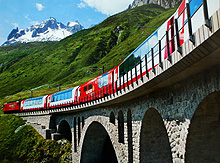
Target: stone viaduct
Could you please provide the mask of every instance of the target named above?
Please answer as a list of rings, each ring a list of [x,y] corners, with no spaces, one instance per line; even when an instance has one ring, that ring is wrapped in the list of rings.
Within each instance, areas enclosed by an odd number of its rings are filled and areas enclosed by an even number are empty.
[[[77,106],[55,110],[24,113],[20,113],[19,115],[38,130],[45,138],[59,139],[64,137],[72,142],[72,158],[73,162],[91,163],[106,162],[134,163],[142,162],[146,163],[159,162],[187,162],[191,163],[212,162],[220,162],[220,57],[220,9],[211,18],[211,29],[204,25],[197,30],[194,34],[195,40],[195,45],[190,41],[186,41],[182,46],[182,55],[175,51],[172,55],[172,62],[165,60],[163,63],[163,69],[157,65],[155,73],[149,71],[149,77],[144,76],[143,81],[139,79],[138,83],[134,83],[134,87],[130,87],[119,92],[99,100]]]

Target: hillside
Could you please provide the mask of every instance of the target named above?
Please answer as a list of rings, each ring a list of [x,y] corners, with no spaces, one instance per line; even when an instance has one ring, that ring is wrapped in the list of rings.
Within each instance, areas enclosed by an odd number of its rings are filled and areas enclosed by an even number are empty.
[[[104,66],[106,72],[116,66],[140,44],[150,35],[144,32],[136,26],[152,26],[159,27],[176,9],[165,9],[157,5],[145,5],[134,9],[130,9],[110,17],[94,27],[89,29],[83,30],[58,42],[32,43],[18,45],[10,47],[0,47],[0,105],[8,101],[26,98],[30,98],[30,89],[46,84],[51,84],[50,87],[44,88],[34,94],[36,96],[47,94],[57,91],[54,84],[62,83],[62,89],[79,85],[101,74],[101,70],[89,70],[85,68],[100,68]],[[156,29],[150,28],[146,28],[146,30],[151,33]]]
[[[0,118],[0,129],[1,127],[0,134],[0,163],[9,163],[14,162],[12,163],[35,162],[71,162],[71,143],[68,142],[63,144],[53,140],[45,140],[35,129],[28,125],[21,128],[19,131],[15,132],[15,131],[19,126],[24,124],[24,122],[21,118],[11,115],[5,115],[7,116],[2,115]]]

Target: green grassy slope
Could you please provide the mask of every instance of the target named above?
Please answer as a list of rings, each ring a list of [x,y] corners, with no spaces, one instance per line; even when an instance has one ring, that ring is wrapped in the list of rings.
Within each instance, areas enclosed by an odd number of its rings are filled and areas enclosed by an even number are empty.
[[[92,71],[92,72],[84,68],[100,68],[104,66],[106,72],[116,66],[150,35],[144,32],[136,26],[155,26],[159,27],[176,9],[165,9],[156,5],[146,5],[134,9],[128,10],[110,17],[95,27],[81,31],[58,42],[32,43],[18,45],[14,47],[0,47],[0,105],[11,100],[17,100],[20,98],[30,98],[30,89],[45,84],[54,84],[61,83],[65,89],[66,88],[81,84],[101,74],[101,70]],[[51,89],[45,88],[44,90],[36,92],[35,95],[37,96],[57,91],[57,89]],[[156,29],[146,28],[147,32],[151,33]],[[115,29],[121,28],[120,33]],[[8,98],[4,98],[7,96],[11,96]]]
[[[68,156],[71,152],[71,144],[69,143],[62,145],[52,140],[44,140],[42,136],[37,133],[37,131],[30,126],[25,126],[18,131],[19,132],[14,132],[19,126],[24,124],[24,122],[21,118],[11,115],[1,116],[0,117],[0,163],[9,163],[14,162],[12,163],[35,162],[62,162],[66,159],[68,160]]]

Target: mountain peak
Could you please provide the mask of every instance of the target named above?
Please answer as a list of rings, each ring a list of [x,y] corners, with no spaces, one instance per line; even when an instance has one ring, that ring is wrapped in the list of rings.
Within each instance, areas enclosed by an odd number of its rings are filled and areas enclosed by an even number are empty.
[[[67,27],[71,27],[76,25],[80,25],[81,24],[77,21],[73,22],[69,22],[67,23]]]
[[[20,30],[17,28],[12,30],[10,34],[8,35],[7,40],[2,46],[13,45],[19,43],[25,43],[38,41],[58,41],[81,30],[85,28],[77,21],[75,22],[68,22],[67,26],[57,21],[54,17],[50,17],[50,18],[45,20],[30,27],[24,30]]]
[[[8,35],[7,40],[9,40],[14,37],[15,37],[15,36],[18,31],[18,26],[17,28],[12,30],[10,34]]]

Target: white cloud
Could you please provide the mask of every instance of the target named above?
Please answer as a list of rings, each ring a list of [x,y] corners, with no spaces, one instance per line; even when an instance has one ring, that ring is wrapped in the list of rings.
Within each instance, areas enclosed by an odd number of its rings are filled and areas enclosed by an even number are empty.
[[[36,3],[36,7],[38,11],[41,11],[44,7],[42,4]]]
[[[96,9],[96,11],[98,11],[104,14],[108,15],[112,15],[116,13],[120,12],[128,8],[129,4],[130,4],[134,1],[132,0],[81,0],[83,4],[84,1],[88,6],[89,6]]]
[[[77,4],[78,8],[85,8],[86,4],[82,2],[79,4]]]
[[[16,23],[11,23],[14,27],[15,28],[19,27],[18,26],[18,24]]]
[[[25,18],[30,21],[31,19],[30,20],[29,15],[26,15]]]

